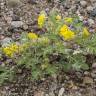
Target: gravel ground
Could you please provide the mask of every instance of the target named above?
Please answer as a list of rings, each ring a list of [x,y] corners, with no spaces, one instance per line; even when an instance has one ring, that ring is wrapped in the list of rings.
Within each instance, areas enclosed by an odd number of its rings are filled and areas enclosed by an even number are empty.
[[[70,16],[71,13],[78,15],[84,22],[86,26],[88,26],[90,30],[90,32],[96,32],[96,0],[64,0],[64,2],[62,3],[58,2],[61,0],[14,0],[0,0],[0,38],[1,46],[5,46],[7,41],[7,43],[13,40],[16,41],[21,32],[28,32],[33,31],[38,33],[38,34],[42,32],[44,30],[39,30],[36,25],[37,23],[37,17],[39,13],[43,10],[44,10],[48,13],[53,7],[57,8],[60,13],[63,13],[61,15],[67,17],[65,16]],[[22,71],[18,72],[13,82],[8,82],[4,84],[4,85],[0,87],[0,96],[96,96],[96,63],[92,64],[92,69],[89,73],[89,71],[82,72],[77,72],[72,74],[66,73],[61,73],[61,75],[45,78],[47,79],[43,78],[42,80],[33,82],[34,81],[28,80],[28,76],[30,76],[30,72],[27,70],[26,69]]]

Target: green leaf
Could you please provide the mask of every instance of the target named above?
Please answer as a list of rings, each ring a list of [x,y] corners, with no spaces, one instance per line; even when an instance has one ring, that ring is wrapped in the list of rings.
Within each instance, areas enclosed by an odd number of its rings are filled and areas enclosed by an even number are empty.
[[[86,70],[90,69],[89,68],[88,64],[85,64],[85,63],[81,65],[81,69]]]

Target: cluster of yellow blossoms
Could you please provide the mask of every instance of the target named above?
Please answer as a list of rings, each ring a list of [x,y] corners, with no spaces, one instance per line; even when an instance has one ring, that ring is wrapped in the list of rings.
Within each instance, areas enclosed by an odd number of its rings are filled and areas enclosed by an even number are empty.
[[[65,40],[69,40],[74,39],[75,35],[75,33],[69,29],[70,28],[66,25],[63,25],[63,27],[61,27],[60,31],[59,35],[60,33],[60,37],[61,35],[64,39]],[[90,34],[86,27],[84,27],[83,30],[82,35],[84,38],[90,36]]]
[[[15,54],[18,54],[22,52],[29,47],[29,43],[27,43],[20,45],[16,44],[12,44],[8,46],[2,48],[3,53],[7,56],[10,57],[14,57]]]
[[[27,35],[29,39],[33,39],[33,40],[38,38],[38,37],[35,33],[31,32],[29,33],[27,34],[29,35]]]
[[[38,18],[38,24],[39,28],[42,28],[44,24],[46,17],[44,13],[42,14],[40,14]]]
[[[10,57],[13,57],[15,53],[18,53],[20,49],[20,47],[16,44],[12,44],[8,46],[3,48],[2,51],[3,49],[4,54],[5,54]]]
[[[74,39],[75,35],[75,33],[69,29],[67,25],[63,25],[63,27],[61,27],[60,31],[59,35],[60,33],[60,36],[64,37],[65,40],[69,40]]]

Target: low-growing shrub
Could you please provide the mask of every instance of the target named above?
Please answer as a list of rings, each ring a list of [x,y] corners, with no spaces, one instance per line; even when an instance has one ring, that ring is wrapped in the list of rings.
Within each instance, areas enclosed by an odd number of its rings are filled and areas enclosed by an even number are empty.
[[[27,40],[29,43],[30,41],[29,46],[24,52],[19,59],[18,65],[25,65],[26,68],[30,69],[32,74],[32,78],[35,79],[41,78],[47,75],[51,75],[56,74],[60,72],[60,70],[68,71],[73,70],[88,70],[89,68],[88,64],[86,62],[86,55],[89,54],[94,54],[95,48],[95,36],[91,35],[91,34],[88,30],[83,24],[83,22],[79,20],[79,18],[75,16],[71,17],[62,18],[57,12],[53,10],[53,11],[50,12],[49,16],[48,16],[43,12],[42,11],[38,19],[38,27],[42,29],[43,28],[47,29],[46,30],[46,32],[42,35],[37,35],[35,39],[32,38]],[[22,35],[21,41],[23,37]],[[25,41],[26,43],[26,38]]]
[[[21,34],[21,38],[20,39],[19,44],[15,45],[16,48],[12,48],[15,46],[10,45],[5,48],[2,48],[2,52],[6,55],[14,59],[17,64],[17,66],[21,66],[21,65],[30,70],[32,75],[30,78],[35,79],[39,79],[47,75],[51,75],[59,73],[61,70],[63,71],[78,70],[87,70],[89,69],[89,65],[87,64],[87,60],[86,56],[90,54],[96,54],[96,34],[94,33],[91,34],[88,29],[79,18],[80,17],[74,16],[64,18],[56,11],[53,9],[48,16],[45,12],[41,12],[41,13],[38,18],[38,28],[43,29],[44,29],[47,31],[43,34],[39,35],[34,32],[24,33]],[[7,51],[5,50],[3,49],[7,49]]]

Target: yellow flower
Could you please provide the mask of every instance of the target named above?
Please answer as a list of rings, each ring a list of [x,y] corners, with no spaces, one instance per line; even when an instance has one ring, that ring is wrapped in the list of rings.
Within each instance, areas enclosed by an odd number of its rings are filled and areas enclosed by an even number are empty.
[[[11,45],[3,48],[3,50],[4,54],[5,54],[10,57],[13,57],[15,53],[17,53],[19,50],[19,46],[15,44],[11,44]]]
[[[64,22],[71,23],[73,22],[73,18],[67,17],[63,19],[66,21]]]
[[[87,29],[88,28],[84,27],[82,35],[84,36],[82,37],[88,37],[90,34]]]
[[[59,15],[57,15],[56,18],[56,20],[61,20],[61,16]]]
[[[75,37],[74,32],[70,31],[66,32],[65,33],[64,31],[63,36],[65,40],[70,40],[74,38]]]
[[[37,39],[38,37],[35,33],[31,33],[31,32],[27,34],[28,38],[31,39]]]
[[[11,52],[10,48],[6,47],[7,48],[3,48],[3,52],[8,56],[12,57],[13,53]]]
[[[63,25],[60,30],[60,32],[64,32],[69,30],[68,26],[67,25]]]
[[[40,14],[38,18],[38,25],[41,29],[43,27],[46,17],[44,13],[42,14]]]
[[[15,52],[18,52],[19,46],[15,44],[12,44],[10,47],[11,50]]]
[[[75,35],[75,33],[69,29],[67,25],[63,25],[63,27],[61,27],[60,31],[59,35],[60,34],[61,37],[62,35],[65,40],[69,40],[74,39]]]

